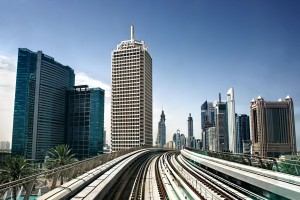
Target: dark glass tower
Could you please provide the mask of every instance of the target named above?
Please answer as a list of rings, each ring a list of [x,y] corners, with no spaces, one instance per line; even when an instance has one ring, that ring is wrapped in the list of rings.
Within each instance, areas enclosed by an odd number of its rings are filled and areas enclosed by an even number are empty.
[[[40,51],[34,52],[24,48],[20,48],[18,54],[18,59],[16,83],[14,112],[12,150],[12,155],[23,155],[31,159],[43,159],[49,149],[60,144],[64,144],[65,140],[66,108],[66,91],[70,89],[74,86],[74,81],[75,77],[74,72],[69,66],[65,66],[57,62],[51,57],[44,54]]]
[[[210,127],[214,127],[215,125],[215,109],[212,102],[209,102],[205,101],[201,106],[201,120],[202,136],[202,140],[203,148],[205,149],[209,149],[209,143],[208,138],[209,140],[208,130]]]
[[[104,111],[104,101],[105,91],[99,88],[93,88],[89,89],[87,85],[83,85],[79,86],[75,86],[74,89],[68,92],[68,134],[67,141],[71,148],[73,153],[78,159],[82,159],[90,157],[96,156],[103,153]]]
[[[246,145],[250,145],[250,129],[249,116],[245,114],[241,114],[241,115],[236,116],[236,124],[237,136],[236,140],[237,144],[236,143],[237,151],[236,153],[244,153],[244,149],[243,146]],[[249,153],[248,151],[247,153]]]
[[[158,125],[158,146],[162,148],[166,143],[166,130],[165,119],[166,121],[164,111],[162,111],[162,112],[159,124]]]

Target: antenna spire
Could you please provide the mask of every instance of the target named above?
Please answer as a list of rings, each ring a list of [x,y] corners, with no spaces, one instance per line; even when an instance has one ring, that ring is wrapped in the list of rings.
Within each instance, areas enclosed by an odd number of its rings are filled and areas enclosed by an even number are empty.
[[[131,25],[131,42],[135,41],[134,40],[134,27],[135,26]]]

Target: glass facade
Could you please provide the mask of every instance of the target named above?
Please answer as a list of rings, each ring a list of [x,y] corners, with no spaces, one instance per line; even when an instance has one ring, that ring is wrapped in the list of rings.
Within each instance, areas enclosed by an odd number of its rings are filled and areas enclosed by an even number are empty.
[[[57,62],[51,57],[44,54],[40,51],[35,53],[27,49],[19,48],[18,61],[16,84],[15,105],[14,112],[12,153],[14,155],[23,155],[31,159],[43,159],[49,150],[53,147],[65,143],[66,106],[66,91],[70,89],[74,86],[75,75],[72,69]]]
[[[236,139],[237,153],[244,153],[243,147],[245,143],[249,143],[250,141],[250,129],[249,116],[245,114],[240,115],[236,116],[236,128],[237,132],[236,137],[237,137]]]
[[[91,157],[96,156],[103,153],[103,142],[104,120],[104,90],[97,88],[89,89],[87,85],[77,86],[76,85],[75,89],[68,92],[68,131],[67,142],[70,146],[73,154],[75,154],[78,159],[83,159]]]
[[[12,155],[24,155],[29,153],[29,157],[31,156],[29,152],[31,148],[32,140],[33,114],[34,97],[35,81],[35,75],[37,58],[36,54],[31,51],[27,49],[19,49],[18,56],[17,72],[16,85],[15,95],[14,114],[13,128],[12,149]]]

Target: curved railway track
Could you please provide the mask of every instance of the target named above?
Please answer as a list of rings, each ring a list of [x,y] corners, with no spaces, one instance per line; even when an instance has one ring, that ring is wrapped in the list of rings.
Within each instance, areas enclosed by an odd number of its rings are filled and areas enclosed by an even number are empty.
[[[159,171],[160,171],[159,168],[159,159],[161,159],[162,155],[161,155],[156,159],[155,166],[155,175],[158,189],[159,193],[160,199],[167,200],[165,199],[169,199],[163,182]]]
[[[221,182],[222,182],[223,186],[218,185],[222,188],[237,198],[241,198],[238,194],[233,192],[228,189],[228,187],[232,188],[243,194],[252,198],[261,200],[265,200],[266,198],[263,197],[248,190],[229,181],[203,168],[186,159],[186,158],[182,156],[181,155],[182,161],[200,171],[197,173],[202,173],[206,174],[203,176],[208,179],[212,179],[210,178],[216,179]],[[225,185],[227,186],[224,187],[224,185]]]
[[[140,199],[144,196],[144,192],[145,188],[144,187],[145,183],[144,183],[146,179],[146,174],[148,169],[151,162],[155,156],[153,155],[146,159],[146,160],[142,165],[140,168],[135,180],[135,182],[131,191],[131,194],[129,199],[136,200]]]
[[[136,162],[131,166],[126,169],[126,170],[119,179],[106,196],[105,199],[109,200],[120,199],[129,199],[131,195],[131,190],[134,185],[136,178],[140,179],[139,169],[150,159],[151,155],[150,156],[149,154],[144,156]],[[138,192],[137,194],[137,198],[135,199],[139,199],[138,196]],[[139,182],[138,188],[140,188],[140,184]]]
[[[235,199],[235,197],[229,194],[222,189],[198,174],[188,168],[180,163],[178,160],[177,155],[178,157],[179,153],[176,153],[172,155],[171,153],[167,154],[167,159],[170,165],[181,178],[189,187],[195,194],[197,194],[200,199],[207,199],[195,189],[181,174],[176,168],[172,162],[171,160],[171,156],[174,156],[178,164],[179,162],[180,167],[181,167],[191,175],[194,177],[212,191],[223,199]],[[239,199],[238,197],[237,199]]]

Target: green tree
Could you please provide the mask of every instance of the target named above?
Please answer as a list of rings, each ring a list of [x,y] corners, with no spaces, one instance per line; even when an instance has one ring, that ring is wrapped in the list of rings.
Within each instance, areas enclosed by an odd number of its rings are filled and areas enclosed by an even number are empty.
[[[50,150],[49,152],[50,158],[47,159],[46,164],[47,168],[50,169],[51,169],[65,165],[70,164],[77,161],[77,160],[78,159],[74,158],[75,154],[71,154],[71,150],[68,145],[58,145]],[[63,183],[63,174],[62,173],[60,174],[61,186]]]
[[[29,163],[27,161],[24,157],[20,156],[16,156],[14,157],[10,157],[6,158],[5,162],[1,169],[0,183],[5,183],[18,180],[23,178],[32,174],[34,170],[33,166]],[[16,200],[17,187],[13,187],[13,198]]]

